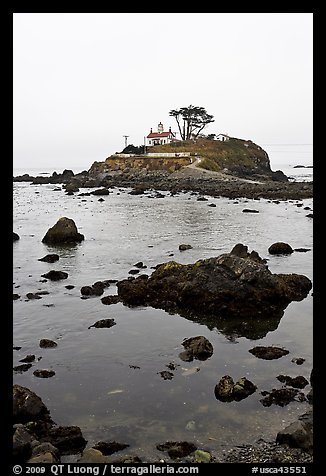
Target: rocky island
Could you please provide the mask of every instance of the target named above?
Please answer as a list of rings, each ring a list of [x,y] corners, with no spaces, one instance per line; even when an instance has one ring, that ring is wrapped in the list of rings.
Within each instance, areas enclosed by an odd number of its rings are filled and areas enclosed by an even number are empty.
[[[150,152],[145,154],[121,152],[111,155],[101,162],[94,162],[89,169],[76,174],[71,170],[65,170],[60,174],[54,171],[51,177],[40,176],[34,177],[27,174],[14,177],[14,182],[30,182],[34,184],[62,184],[68,194],[74,194],[81,188],[89,188],[102,187],[102,192],[97,194],[109,194],[108,189],[114,187],[131,187],[136,189],[136,193],[142,193],[146,190],[167,190],[174,194],[183,191],[191,191],[212,196],[257,198],[276,199],[281,200],[311,198],[313,194],[313,182],[302,183],[289,181],[287,176],[281,171],[272,171],[268,155],[261,147],[251,141],[233,138],[226,142],[204,138],[194,141],[188,140],[175,143],[154,146],[150,148]]]

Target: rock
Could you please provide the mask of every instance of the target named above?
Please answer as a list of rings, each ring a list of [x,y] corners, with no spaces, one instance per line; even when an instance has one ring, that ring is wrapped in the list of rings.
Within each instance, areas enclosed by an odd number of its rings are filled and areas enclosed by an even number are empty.
[[[283,254],[287,255],[293,253],[293,249],[292,248],[289,244],[282,242],[275,242],[277,243],[273,243],[268,249],[268,252],[271,254],[276,255]]]
[[[297,364],[298,365],[302,365],[305,361],[305,359],[303,358],[294,358],[290,361]]]
[[[41,339],[39,344],[41,348],[52,348],[57,347],[57,343],[56,342],[49,339]]]
[[[13,241],[16,241],[20,239],[19,235],[17,233],[13,232]]]
[[[179,246],[179,250],[182,251],[189,250],[187,249],[192,249],[192,246],[188,244],[180,244]]]
[[[265,360],[269,360],[278,359],[285,355],[289,354],[289,351],[285,349],[277,347],[271,346],[257,346],[249,350],[250,353],[257,357]]]
[[[232,401],[233,399],[233,394],[234,382],[232,377],[228,375],[224,375],[220,380],[216,386],[214,391],[216,398],[222,401]]]
[[[276,442],[280,444],[286,444],[291,447],[297,448],[301,448],[305,450],[309,450],[313,448],[313,431],[312,416],[312,412],[308,412],[310,413],[304,415],[297,421],[289,425],[284,429],[277,433]]]
[[[16,384],[13,384],[13,419],[14,423],[22,423],[44,419],[50,415],[48,410],[40,398],[33,392],[27,388]]]
[[[87,443],[87,442],[82,435],[80,428],[76,426],[58,426],[60,427],[51,428],[44,437],[43,441],[49,442],[58,449],[61,454],[73,454],[83,451]]]
[[[24,363],[26,364],[23,364],[13,367],[13,369],[15,372],[19,372],[20,373],[25,372],[31,368],[32,366],[32,364],[28,363]]]
[[[174,459],[177,458],[181,458],[189,455],[195,451],[197,450],[197,448],[193,443],[183,442],[167,442],[163,444],[159,444],[155,447],[160,451],[167,451],[170,458]]]
[[[106,188],[103,188],[95,190],[91,192],[90,191],[91,195],[101,196],[99,195],[109,195],[110,193],[110,191]]]
[[[130,274],[134,275],[139,273],[141,271],[138,269],[132,269],[129,271],[129,275]]]
[[[134,267],[142,269],[147,268],[147,266],[143,264],[143,263],[141,260],[139,263],[138,261],[135,265],[134,263]]]
[[[37,261],[39,261],[51,263],[53,263],[59,260],[59,255],[55,254],[47,254],[47,255]]]
[[[32,456],[26,463],[31,464],[52,463],[58,463],[59,461],[52,452],[46,452],[36,456]]]
[[[110,442],[101,441],[94,445],[93,448],[99,451],[104,455],[107,456],[119,451],[120,451],[130,446],[131,445],[119,443],[114,441]]]
[[[205,360],[212,356],[213,352],[213,347],[209,340],[203,336],[195,336],[197,337],[192,337],[184,340],[182,343],[188,354],[190,354],[194,358],[200,360]]]
[[[16,300],[20,298],[20,295],[16,293],[13,293],[13,300]]]
[[[222,254],[218,257],[200,260],[193,264],[182,264],[172,261],[159,265],[150,277],[143,275],[133,279],[125,279],[117,283],[118,294],[124,304],[129,306],[146,305],[185,315],[196,316],[207,315],[230,319],[234,317],[245,319],[280,317],[287,306],[292,300],[299,301],[305,298],[312,287],[312,283],[308,277],[296,274],[272,274],[265,263],[256,252],[246,253],[246,257],[239,257],[231,253]]]
[[[50,443],[48,442],[43,442],[45,443],[40,443],[33,447],[32,450],[32,458],[35,458],[44,455],[52,455],[52,456],[54,460],[53,462],[59,462],[60,456],[58,449]],[[50,459],[48,456],[45,458]]]
[[[28,362],[26,363],[34,362],[35,360],[35,356],[36,355],[31,354],[27,355],[25,358],[18,360],[21,362]]]
[[[64,287],[69,290],[75,289],[73,288],[76,286],[73,285],[68,285]]]
[[[116,303],[120,302],[120,297],[117,295],[109,295],[102,298],[101,297],[101,302],[106,305],[116,304]]]
[[[245,377],[241,377],[235,384],[233,388],[233,396],[236,401],[239,401],[247,397],[256,391],[257,387],[250,381]]]
[[[74,221],[72,219],[65,217],[61,217],[53,227],[49,229],[45,235],[42,240],[43,243],[52,244],[61,244],[81,242],[84,238],[84,235],[80,234],[78,231]]]
[[[234,400],[239,401],[247,397],[256,391],[257,387],[250,381],[245,377],[240,378],[235,384],[233,380],[229,375],[223,376],[215,387],[214,391],[216,399],[223,401],[230,401]]]
[[[298,390],[294,389],[280,388],[282,389],[274,389],[270,392],[262,392],[262,394],[267,396],[259,401],[265,406],[270,406],[273,404],[283,407],[295,400],[295,398],[298,394]]]
[[[197,198],[197,201],[207,201],[209,200],[205,197],[201,196]]]
[[[115,323],[117,322],[113,321],[115,320],[110,318],[108,319],[103,319],[96,322],[92,325],[87,328],[89,329],[93,327],[98,328],[109,328],[117,324]]]
[[[56,281],[69,278],[68,277],[68,273],[61,271],[52,270],[47,273],[40,276],[43,277],[52,281]]]
[[[196,450],[194,453],[195,462],[198,463],[210,463],[212,458],[211,454],[209,452],[201,450]]]
[[[77,463],[91,464],[104,463],[108,463],[109,459],[102,454],[102,452],[96,449],[92,448],[89,448],[84,450],[80,459],[78,459]]]
[[[171,380],[174,376],[174,374],[172,372],[168,371],[162,371],[157,373],[160,375],[161,375],[161,377],[165,380]]]
[[[302,389],[307,385],[309,384],[308,380],[304,377],[302,376],[298,376],[293,378],[289,376],[281,375],[277,376],[277,378],[280,382],[284,383],[289,386]]]
[[[33,435],[21,424],[15,431],[13,435],[13,457],[15,462],[18,463],[24,462],[30,457],[32,453],[32,449],[31,444],[34,439]]]
[[[313,218],[313,213],[309,213],[311,214],[307,214],[306,217],[311,218]]]
[[[27,293],[26,296],[29,300],[38,299],[42,299],[42,298],[39,294],[35,293]]]
[[[303,248],[295,248],[294,251],[297,252],[306,252],[311,251],[311,249]]]
[[[99,296],[103,294],[105,286],[105,284],[100,281],[97,282],[90,286],[83,286],[81,289],[81,294],[84,296]]]
[[[49,378],[55,375],[55,371],[51,370],[43,369],[38,369],[33,372],[34,377],[35,376],[41,378]]]
[[[255,209],[243,209],[242,212],[245,213],[259,213],[259,211]]]

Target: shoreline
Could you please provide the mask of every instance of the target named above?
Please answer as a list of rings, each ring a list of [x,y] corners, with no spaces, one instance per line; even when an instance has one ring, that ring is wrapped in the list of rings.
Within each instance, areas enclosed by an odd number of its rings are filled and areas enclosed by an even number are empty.
[[[137,188],[138,192],[152,189],[158,191],[169,191],[173,194],[184,192],[193,192],[214,197],[220,196],[233,199],[237,198],[283,200],[299,200],[313,197],[313,182],[288,182],[268,180],[264,181],[258,177],[242,178],[216,172],[204,171],[187,167],[171,174],[162,171],[149,173],[145,170],[137,173],[100,173],[91,175],[86,171],[76,175],[71,171],[65,171],[61,174],[54,173],[51,177],[38,176],[34,177],[27,174],[20,176],[13,177],[13,182],[29,182],[33,184],[61,184],[73,194],[79,191],[79,188],[112,188],[116,187]]]

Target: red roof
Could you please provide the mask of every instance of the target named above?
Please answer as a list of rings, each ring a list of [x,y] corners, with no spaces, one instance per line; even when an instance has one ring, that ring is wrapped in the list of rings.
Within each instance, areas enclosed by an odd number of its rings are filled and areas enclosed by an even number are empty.
[[[151,133],[146,137],[149,138],[154,138],[169,137],[170,135],[173,136],[173,133],[171,132],[163,132],[161,133],[157,132],[153,132]]]

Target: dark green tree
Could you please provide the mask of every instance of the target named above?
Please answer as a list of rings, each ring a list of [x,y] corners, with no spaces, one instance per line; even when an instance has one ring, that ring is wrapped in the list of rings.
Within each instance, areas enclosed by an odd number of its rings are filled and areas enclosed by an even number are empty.
[[[174,109],[169,112],[169,115],[175,118],[178,126],[180,135],[183,141],[192,138],[197,138],[201,131],[210,123],[214,122],[214,119],[212,115],[208,114],[205,108],[191,105],[187,107],[183,107],[178,110]]]

